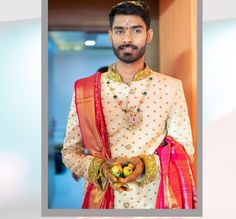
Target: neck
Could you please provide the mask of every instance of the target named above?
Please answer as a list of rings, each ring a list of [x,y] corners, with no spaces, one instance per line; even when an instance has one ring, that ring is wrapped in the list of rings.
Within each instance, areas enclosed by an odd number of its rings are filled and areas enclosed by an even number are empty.
[[[133,80],[136,73],[144,69],[144,57],[141,58],[141,59],[133,63],[125,63],[119,60],[117,60],[116,65],[116,71],[121,77],[124,83],[128,84]]]

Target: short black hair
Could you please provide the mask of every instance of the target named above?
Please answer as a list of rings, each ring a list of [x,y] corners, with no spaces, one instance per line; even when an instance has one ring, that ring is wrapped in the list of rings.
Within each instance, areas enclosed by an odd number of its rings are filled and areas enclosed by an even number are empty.
[[[137,1],[124,1],[114,6],[109,14],[110,29],[111,28],[112,28],[114,21],[116,15],[136,15],[142,18],[143,21],[145,22],[147,30],[150,28],[150,7],[143,1],[139,0]]]

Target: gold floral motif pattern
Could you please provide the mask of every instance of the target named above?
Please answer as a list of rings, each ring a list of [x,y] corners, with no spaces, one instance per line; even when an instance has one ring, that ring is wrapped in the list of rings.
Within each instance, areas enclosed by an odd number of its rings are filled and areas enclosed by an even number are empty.
[[[151,73],[151,72],[147,65],[144,69],[136,73],[133,81],[138,81],[144,79],[150,75]],[[112,81],[117,82],[123,83],[121,76],[112,69],[112,65],[111,65],[108,70],[108,76]]]
[[[151,73],[150,69],[149,69],[147,65],[144,70],[143,68],[143,70],[138,72],[139,73],[136,73],[133,81],[138,81],[144,79],[150,75]]]
[[[89,181],[100,186],[98,179],[99,178],[100,168],[102,164],[104,161],[103,159],[97,158],[93,158],[93,159],[90,164],[89,167],[88,171]]]
[[[155,158],[155,155],[139,155],[139,156],[143,161],[145,165],[145,174],[143,180],[140,181],[139,184],[141,186],[145,184],[147,184],[153,181],[156,177],[158,169],[157,166]]]
[[[102,167],[102,166],[101,164],[99,171],[99,173],[97,177],[97,181],[100,186],[100,187],[104,192],[107,182],[108,182],[103,173],[101,169]]]

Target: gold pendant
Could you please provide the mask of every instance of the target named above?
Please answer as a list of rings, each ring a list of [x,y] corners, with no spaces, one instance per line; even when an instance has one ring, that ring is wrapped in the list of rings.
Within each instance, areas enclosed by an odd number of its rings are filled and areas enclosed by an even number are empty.
[[[143,121],[143,116],[141,112],[134,109],[136,108],[133,107],[131,107],[127,109],[125,115],[124,119],[127,126],[127,129],[130,130],[134,130],[140,127]]]

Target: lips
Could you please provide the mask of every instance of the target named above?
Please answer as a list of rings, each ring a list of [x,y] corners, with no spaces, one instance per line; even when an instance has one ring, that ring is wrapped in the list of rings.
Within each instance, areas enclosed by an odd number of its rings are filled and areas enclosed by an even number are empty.
[[[121,50],[127,51],[131,51],[135,49],[132,47],[126,47]]]
[[[130,44],[124,44],[126,45],[122,45],[118,47],[119,50],[130,51],[139,49],[137,47],[137,46]]]

